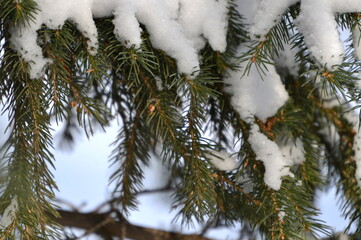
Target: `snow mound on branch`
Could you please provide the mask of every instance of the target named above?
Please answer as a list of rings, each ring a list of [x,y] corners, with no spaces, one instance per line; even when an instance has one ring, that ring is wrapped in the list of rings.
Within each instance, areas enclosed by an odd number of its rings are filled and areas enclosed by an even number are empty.
[[[210,150],[210,154],[207,154],[207,157],[212,163],[216,168],[222,171],[231,171],[235,169],[239,166],[239,163],[226,152],[222,151],[216,151],[212,150],[211,152]]]
[[[283,139],[279,141],[277,141],[277,145],[279,146],[280,150],[285,158],[286,158],[290,166],[296,164],[301,164],[304,162],[305,158],[305,153],[303,143],[301,139],[299,138],[295,138],[297,139]]]
[[[277,1],[269,0],[260,0],[255,14],[253,23],[250,29],[251,38],[261,41],[265,39],[265,35],[277,24],[288,7],[298,2],[301,2],[301,10],[300,14],[296,20],[296,24],[300,32],[304,37],[305,42],[312,54],[321,65],[331,69],[336,65],[340,65],[343,61],[344,51],[342,42],[337,29],[337,24],[334,16],[339,13],[356,12],[361,12],[361,5],[359,0],[281,0]],[[241,2],[246,0],[240,0]]]
[[[248,122],[254,118],[255,116],[264,121],[268,118],[276,114],[280,107],[282,107],[289,97],[287,92],[285,89],[280,77],[276,71],[274,65],[266,64],[267,74],[263,75],[255,66],[251,66],[249,73],[243,76],[243,70],[247,67],[247,62],[243,62],[240,67],[242,71],[233,71],[229,72],[229,76],[225,79],[226,86],[225,90],[232,95],[231,102],[233,106],[243,120]],[[241,53],[243,48],[239,49]]]
[[[254,124],[251,126],[249,138],[248,140],[252,148],[256,155],[256,159],[262,161],[265,167],[264,180],[265,184],[276,191],[280,189],[282,182],[282,177],[288,175],[293,176],[289,169],[290,163],[288,159],[284,155],[277,144],[269,139],[264,134],[260,132],[258,125]]]
[[[279,0],[275,1],[271,0],[258,0],[259,3],[256,11],[253,17],[253,23],[249,31],[250,31],[251,37],[262,41],[265,40],[265,36],[275,24],[279,22],[283,14],[288,8],[289,6],[294,4],[298,2],[298,0]]]
[[[114,16],[114,32],[117,38],[128,47],[133,45],[138,49],[142,43],[140,23],[144,24],[150,34],[150,38],[154,46],[164,51],[170,56],[176,59],[178,67],[178,71],[189,75],[199,69],[198,51],[204,46],[207,39],[214,50],[223,52],[226,48],[226,36],[228,21],[228,5],[227,0],[65,0],[61,1],[47,0],[35,0],[40,10],[33,21],[29,25],[13,28],[11,37],[12,47],[31,65],[30,78],[38,78],[44,75],[44,69],[47,64],[51,63],[49,59],[44,58],[41,47],[37,44],[37,32],[44,23],[49,29],[60,29],[66,20],[72,21],[87,40],[89,54],[96,55],[98,47],[98,33],[93,18],[109,17]]]

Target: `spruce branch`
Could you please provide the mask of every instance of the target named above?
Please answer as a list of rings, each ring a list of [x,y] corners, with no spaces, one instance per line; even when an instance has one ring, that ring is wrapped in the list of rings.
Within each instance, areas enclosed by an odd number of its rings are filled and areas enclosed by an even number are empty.
[[[19,68],[18,70],[19,76],[12,86],[11,94],[9,97],[7,109],[10,111],[11,121],[9,125],[11,132],[9,140],[9,152],[7,156],[6,163],[2,163],[2,167],[6,168],[7,176],[6,182],[2,185],[0,210],[3,211],[8,205],[10,200],[16,198],[19,206],[15,213],[15,217],[12,224],[7,227],[4,237],[14,237],[15,229],[19,231],[22,239],[41,238],[46,239],[50,236],[56,236],[57,232],[57,227],[50,219],[46,212],[51,214],[57,216],[54,206],[49,200],[54,198],[54,192],[57,188],[51,173],[49,167],[53,167],[53,156],[49,149],[52,149],[52,140],[50,132],[50,119],[46,111],[46,107],[48,102],[45,82],[41,80],[36,81],[30,80],[27,74],[27,68]],[[18,65],[20,67],[26,67],[26,64]]]

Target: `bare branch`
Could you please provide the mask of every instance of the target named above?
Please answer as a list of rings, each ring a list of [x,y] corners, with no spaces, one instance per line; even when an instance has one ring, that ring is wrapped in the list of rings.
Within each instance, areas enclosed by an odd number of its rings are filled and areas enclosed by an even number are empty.
[[[98,234],[103,235],[108,235],[122,237],[123,235],[122,231],[123,227],[121,226],[125,226],[126,233],[125,234],[126,238],[137,240],[212,240],[197,234],[183,234],[175,232],[161,230],[144,227],[138,225],[134,225],[126,221],[122,222],[118,220],[113,218],[110,213],[95,213],[97,212],[82,213],[73,211],[59,210],[60,218],[55,218],[55,221],[64,226],[81,228],[87,230],[87,232],[92,231]]]

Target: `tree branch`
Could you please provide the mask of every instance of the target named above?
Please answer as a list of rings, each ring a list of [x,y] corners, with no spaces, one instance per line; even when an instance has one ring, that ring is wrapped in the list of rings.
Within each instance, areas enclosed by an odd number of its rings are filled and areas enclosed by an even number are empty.
[[[98,213],[94,212],[86,213],[82,213],[74,211],[58,210],[60,217],[55,219],[55,221],[64,226],[81,228],[89,231],[90,230],[101,235],[106,235],[117,236],[121,237],[124,236],[131,239],[138,240],[211,240],[200,235],[194,234],[183,234],[175,232],[171,232],[134,225],[126,221],[121,221],[116,219],[111,216],[111,213]],[[122,229],[125,229],[126,233],[122,233]]]

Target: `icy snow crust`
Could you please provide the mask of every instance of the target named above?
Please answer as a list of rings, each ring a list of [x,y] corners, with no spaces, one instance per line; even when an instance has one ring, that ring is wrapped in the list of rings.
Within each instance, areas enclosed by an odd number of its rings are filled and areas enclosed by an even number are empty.
[[[44,75],[43,69],[51,61],[43,57],[41,48],[37,44],[37,31],[43,24],[52,29],[60,29],[66,20],[71,20],[88,40],[88,49],[90,54],[95,55],[98,47],[98,33],[93,18],[97,18],[114,16],[114,32],[118,39],[128,47],[134,45],[137,49],[142,44],[140,23],[144,24],[150,34],[150,38],[154,46],[164,51],[177,60],[178,71],[189,75],[199,69],[198,51],[204,46],[207,39],[214,50],[222,52],[226,49],[226,36],[228,20],[227,0],[36,0],[40,10],[35,19],[29,26],[13,29],[11,41],[13,47],[31,66],[30,78],[38,78]]]

